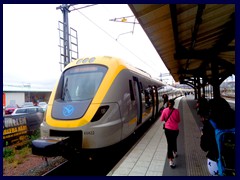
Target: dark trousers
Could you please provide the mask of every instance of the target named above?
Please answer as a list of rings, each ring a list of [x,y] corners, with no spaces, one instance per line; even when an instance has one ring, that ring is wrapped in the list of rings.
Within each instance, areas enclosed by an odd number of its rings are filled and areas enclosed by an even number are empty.
[[[173,156],[173,152],[177,152],[177,137],[179,133],[179,130],[175,130],[165,129],[165,133],[168,145],[167,157],[171,159],[175,158]]]

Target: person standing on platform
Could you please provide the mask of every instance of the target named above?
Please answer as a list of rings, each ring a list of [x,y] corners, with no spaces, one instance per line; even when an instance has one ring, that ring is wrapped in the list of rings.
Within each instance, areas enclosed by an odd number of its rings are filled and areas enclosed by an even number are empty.
[[[215,122],[217,127],[220,129],[230,129],[235,127],[235,111],[231,108],[229,104],[225,99],[221,98],[214,98],[216,99],[211,99],[209,102],[209,119],[205,120],[203,124],[203,128],[201,133],[200,146],[203,151],[207,153],[206,158],[207,156],[207,164],[209,172],[212,176],[218,176],[218,167],[217,163],[218,155],[218,150],[216,141],[215,136],[215,131],[209,120],[211,119],[211,120]]]
[[[167,94],[163,94],[162,96],[163,100],[163,107],[166,108],[167,107],[168,99],[168,95]]]
[[[202,123],[203,121],[204,123],[204,121],[207,117],[209,113],[209,106],[208,101],[205,97],[205,94],[202,94],[197,103],[196,107],[198,110],[198,114],[200,115]]]
[[[171,168],[175,168],[176,164],[175,166],[174,158],[177,157],[177,138],[179,133],[179,129],[178,125],[180,122],[180,115],[179,110],[174,108],[174,104],[175,104],[174,100],[169,100],[168,103],[168,107],[164,109],[161,115],[160,119],[161,121],[165,121],[165,126],[164,128],[168,146],[167,149],[167,156],[169,160],[169,165]]]
[[[160,110],[161,115],[163,111],[168,105],[168,95],[167,94],[163,94],[162,96],[163,100],[163,104],[161,108],[160,109]]]

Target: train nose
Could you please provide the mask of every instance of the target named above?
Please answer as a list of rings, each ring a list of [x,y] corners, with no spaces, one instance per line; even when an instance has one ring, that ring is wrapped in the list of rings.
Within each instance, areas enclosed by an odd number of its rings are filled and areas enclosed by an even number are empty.
[[[32,154],[37,155],[48,157],[53,157],[62,155],[63,151],[65,145],[69,144],[70,137],[50,137],[44,138],[46,137],[42,137],[38,139],[32,141]]]
[[[79,101],[75,101],[68,102],[63,101],[55,100],[52,107],[52,117],[56,119],[66,120],[73,119],[77,119],[82,117],[86,112],[87,111],[92,99],[87,99],[89,100]]]
[[[64,131],[50,130],[50,136],[48,137],[41,137],[38,139],[32,141],[32,154],[37,155],[48,157],[63,156],[67,154],[71,154],[78,153],[82,150],[82,131]]]

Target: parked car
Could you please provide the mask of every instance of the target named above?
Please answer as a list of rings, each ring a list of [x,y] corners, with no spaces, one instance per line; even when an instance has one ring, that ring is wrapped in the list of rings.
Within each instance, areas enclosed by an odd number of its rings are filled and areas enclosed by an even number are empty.
[[[28,134],[32,134],[33,133],[37,130],[39,130],[40,126],[40,125],[43,121],[44,116],[44,112],[42,108],[37,106],[31,106],[33,107],[17,108],[14,111],[11,115],[8,115],[13,117],[11,118],[19,118],[21,117],[26,118],[27,127],[28,131]]]
[[[38,106],[42,107],[45,112],[47,108],[47,106],[48,104],[45,102],[40,102],[39,101]]]
[[[17,108],[13,111],[12,115],[28,114],[30,114],[38,112],[42,112],[43,113],[44,112],[43,108],[37,106],[33,106],[31,107],[27,107]]]
[[[5,115],[12,114],[15,109],[19,107],[15,104],[16,105],[10,105],[6,106],[5,111]]]
[[[25,103],[21,106],[24,107],[30,107],[34,106],[33,102],[23,102]]]

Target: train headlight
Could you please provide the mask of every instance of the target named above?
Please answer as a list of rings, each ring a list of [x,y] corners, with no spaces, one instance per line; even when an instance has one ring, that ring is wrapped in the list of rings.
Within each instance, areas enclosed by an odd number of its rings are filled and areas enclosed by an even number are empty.
[[[97,121],[102,118],[102,116],[106,113],[109,108],[109,106],[107,105],[105,106],[103,106],[99,107],[96,113],[92,119],[91,122],[93,122]]]

